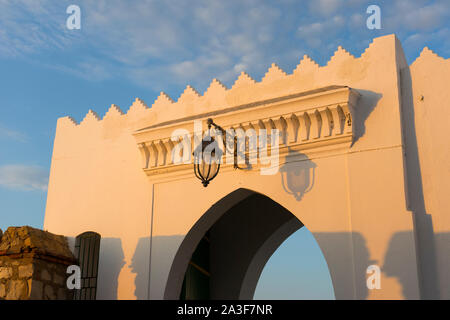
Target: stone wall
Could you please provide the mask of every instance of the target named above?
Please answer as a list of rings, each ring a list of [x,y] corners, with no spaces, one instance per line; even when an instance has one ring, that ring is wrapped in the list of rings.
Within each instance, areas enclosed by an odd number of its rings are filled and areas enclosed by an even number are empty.
[[[0,229],[0,299],[13,300],[31,299],[42,300],[52,300],[57,299],[62,300],[71,299],[71,292],[67,289],[66,282],[67,272],[66,274],[67,266],[77,263],[73,255],[68,246],[67,240],[64,236],[56,235],[37,229],[26,226],[24,227],[11,227],[7,229],[3,235]]]

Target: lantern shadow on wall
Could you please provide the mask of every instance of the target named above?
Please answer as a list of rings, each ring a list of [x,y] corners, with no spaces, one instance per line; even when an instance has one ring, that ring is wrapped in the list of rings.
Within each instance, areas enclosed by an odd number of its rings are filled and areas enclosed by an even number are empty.
[[[315,172],[317,165],[304,154],[296,151],[290,150],[285,158],[285,163],[280,167],[281,181],[284,191],[293,196],[294,196],[297,201],[301,200],[305,194],[313,189],[315,181]]]

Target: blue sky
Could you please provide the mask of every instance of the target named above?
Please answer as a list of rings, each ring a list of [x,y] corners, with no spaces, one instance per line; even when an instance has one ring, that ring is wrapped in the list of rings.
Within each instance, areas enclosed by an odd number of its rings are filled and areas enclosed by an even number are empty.
[[[408,0],[371,1],[363,0],[281,0],[276,1],[246,0],[207,1],[185,0],[164,1],[160,0],[81,0],[0,0],[0,228],[4,230],[9,226],[20,225],[43,226],[47,185],[57,118],[69,115],[79,122],[91,108],[102,117],[111,104],[116,104],[126,111],[137,96],[151,105],[162,90],[176,101],[188,83],[201,93],[205,91],[212,79],[217,78],[229,88],[243,69],[259,81],[273,61],[282,68],[290,74],[305,53],[324,66],[339,45],[358,57],[374,38],[386,34],[396,33],[402,42],[407,58],[411,64],[425,45],[447,59],[450,55],[450,1]],[[67,30],[66,25],[66,9],[71,3],[81,7],[81,30]],[[382,30],[370,30],[366,27],[367,7],[372,4],[380,5]]]
[[[264,268],[257,285],[254,295],[254,299],[259,300],[269,300],[273,299],[286,300],[299,300],[322,299],[331,300],[335,299],[334,291],[331,278],[326,261],[314,237],[306,227],[303,227],[288,238],[277,250],[271,257]]]

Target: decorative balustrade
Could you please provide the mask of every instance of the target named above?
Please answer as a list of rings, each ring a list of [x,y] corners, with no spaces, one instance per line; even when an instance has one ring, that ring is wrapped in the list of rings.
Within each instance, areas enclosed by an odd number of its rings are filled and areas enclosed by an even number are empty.
[[[237,136],[245,134],[247,138],[245,151],[247,155],[254,149],[249,140],[253,143],[257,140],[258,148],[264,147],[260,144],[267,138],[267,146],[270,150],[274,142],[278,141],[280,151],[287,148],[299,150],[327,144],[338,144],[352,141],[353,133],[352,114],[357,112],[356,103],[360,95],[351,88],[339,86],[333,86],[320,89],[268,100],[246,105],[231,107],[218,112],[201,114],[191,117],[154,125],[140,130],[134,133],[137,142],[142,155],[142,166],[149,174],[161,172],[155,169],[180,166],[188,163],[192,158],[182,152],[193,151],[207,131],[206,120],[210,117],[226,131],[233,129]],[[277,141],[270,136],[274,133],[279,133]],[[225,165],[230,163],[224,160]],[[258,152],[255,159],[258,160]]]

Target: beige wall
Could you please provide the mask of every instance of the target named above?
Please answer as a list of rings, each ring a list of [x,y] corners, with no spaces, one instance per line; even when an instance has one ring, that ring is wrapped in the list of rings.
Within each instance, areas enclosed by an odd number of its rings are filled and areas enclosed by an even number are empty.
[[[88,230],[95,231],[103,235],[99,271],[99,298],[163,298],[173,259],[189,231],[213,205],[237,189],[243,188],[266,195],[294,214],[315,236],[329,265],[337,298],[420,298],[419,285],[424,268],[417,260],[423,250],[417,250],[416,242],[425,232],[417,232],[425,222],[412,216],[415,210],[407,201],[412,189],[409,184],[417,185],[412,179],[418,166],[409,158],[408,149],[411,145],[413,128],[417,131],[417,151],[423,183],[423,194],[427,212],[432,214],[436,241],[435,250],[442,292],[449,289],[448,268],[449,260],[445,246],[450,224],[446,194],[449,190],[448,141],[443,131],[450,115],[445,108],[450,100],[445,88],[449,62],[425,53],[411,66],[413,97],[423,93],[425,101],[408,100],[408,69],[399,41],[392,35],[375,39],[359,59],[339,48],[326,66],[320,67],[306,56],[289,76],[273,65],[260,83],[243,74],[229,90],[215,80],[202,97],[189,87],[176,103],[162,93],[150,110],[138,99],[124,116],[114,106],[101,121],[91,112],[78,126],[67,117],[58,120],[52,163],[44,228],[51,232],[73,236]],[[283,190],[281,175],[261,176],[258,171],[245,172],[223,169],[207,189],[203,188],[191,171],[170,176],[147,176],[142,169],[142,159],[132,133],[139,129],[167,121],[324,87],[331,85],[344,85],[355,89],[361,96],[353,113],[354,131],[354,144],[331,151],[304,150],[292,159],[287,169],[295,170],[311,163],[315,165],[315,182],[310,191],[299,200]],[[367,290],[365,270],[369,264],[378,264],[382,269],[382,290]],[[407,119],[413,109],[415,128],[408,127]]]
[[[131,299],[135,298],[135,269],[139,269],[141,264],[148,264],[148,250],[144,249],[143,257],[147,254],[147,261],[133,262],[134,253],[140,239],[150,235],[151,190],[147,180],[140,168],[140,156],[131,133],[146,122],[141,119],[147,110],[137,100],[126,117],[117,112],[114,107],[100,123],[91,112],[80,125],[75,126],[68,117],[58,120],[51,169],[44,229],[49,230],[59,230],[60,233],[73,238],[83,232],[91,230],[102,234],[99,268],[99,284],[98,297]],[[139,279],[146,284],[147,279]]]
[[[450,188],[450,140],[445,133],[450,122],[450,113],[449,109],[450,93],[448,89],[450,81],[450,61],[439,57],[426,47],[409,69],[402,70],[402,83],[404,94],[404,119],[406,152],[408,165],[409,195],[409,206],[417,218],[417,233],[418,241],[423,247],[421,251],[421,265],[423,280],[423,288],[427,297],[434,298],[450,299],[450,233],[450,200],[448,196]]]

